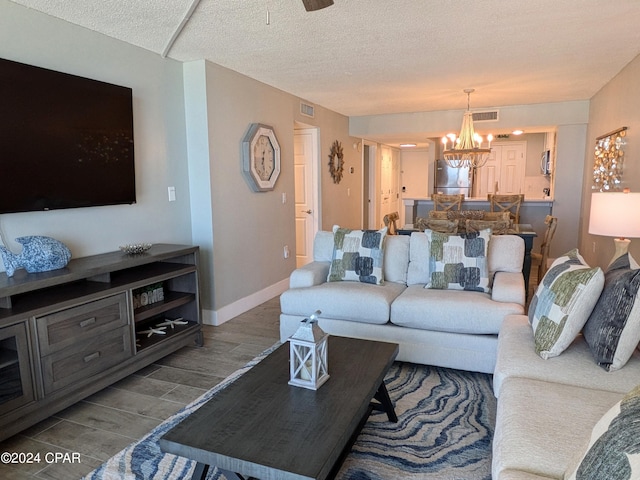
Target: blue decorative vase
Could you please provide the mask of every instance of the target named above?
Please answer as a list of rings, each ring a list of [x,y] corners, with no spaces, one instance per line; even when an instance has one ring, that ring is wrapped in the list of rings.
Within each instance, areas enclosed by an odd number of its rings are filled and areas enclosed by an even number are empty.
[[[17,269],[24,268],[27,272],[32,273],[42,272],[64,268],[68,263],[71,258],[71,253],[68,247],[63,243],[50,237],[44,236],[25,236],[17,238],[15,241],[23,245],[23,251],[19,254],[14,254],[4,246],[0,246],[0,255],[3,261],[7,276],[12,277]]]

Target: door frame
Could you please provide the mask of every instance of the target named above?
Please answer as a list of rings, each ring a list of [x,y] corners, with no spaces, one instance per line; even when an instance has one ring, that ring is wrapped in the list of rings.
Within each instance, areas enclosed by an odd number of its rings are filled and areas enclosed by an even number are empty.
[[[377,202],[379,201],[378,180],[379,173],[378,150],[380,144],[363,139],[362,142],[363,146],[361,159],[363,172],[367,171],[368,175],[362,175],[362,207],[361,209],[363,217],[361,223],[363,229],[372,229],[377,215]],[[364,218],[364,211],[366,207],[368,214],[368,218]],[[369,152],[369,156],[365,156],[365,151]],[[367,149],[363,148],[367,145]]]

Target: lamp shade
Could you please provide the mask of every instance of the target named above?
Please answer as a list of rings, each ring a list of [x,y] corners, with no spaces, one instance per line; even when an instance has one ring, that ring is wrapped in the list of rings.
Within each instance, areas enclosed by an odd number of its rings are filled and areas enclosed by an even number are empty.
[[[588,233],[598,235],[622,238],[640,238],[640,193],[620,192],[597,192],[599,193],[592,193]]]

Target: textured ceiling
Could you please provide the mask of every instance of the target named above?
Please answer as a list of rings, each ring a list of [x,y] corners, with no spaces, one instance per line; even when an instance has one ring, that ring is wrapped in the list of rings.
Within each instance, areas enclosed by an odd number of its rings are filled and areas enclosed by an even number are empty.
[[[361,115],[466,108],[465,87],[477,89],[470,100],[473,108],[589,99],[640,52],[640,1],[628,0],[336,0],[333,6],[314,12],[306,12],[300,0],[82,0],[12,0],[17,3],[183,62],[203,58],[345,115]],[[172,39],[193,5],[197,6],[172,45]]]

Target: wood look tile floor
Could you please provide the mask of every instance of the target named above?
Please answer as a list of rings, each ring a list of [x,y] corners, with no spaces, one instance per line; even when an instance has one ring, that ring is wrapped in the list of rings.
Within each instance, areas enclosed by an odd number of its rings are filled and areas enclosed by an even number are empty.
[[[51,479],[67,480],[81,478],[126,446],[140,438],[164,420],[220,382],[226,377],[279,340],[279,298],[277,297],[217,327],[204,325],[204,347],[185,347],[174,353],[22,432],[0,443],[0,452],[40,453],[42,461],[38,464],[14,465],[0,464],[0,478],[4,480],[23,479]],[[44,460],[46,454],[57,452],[79,455],[79,462],[71,463],[54,462],[48,464]]]

